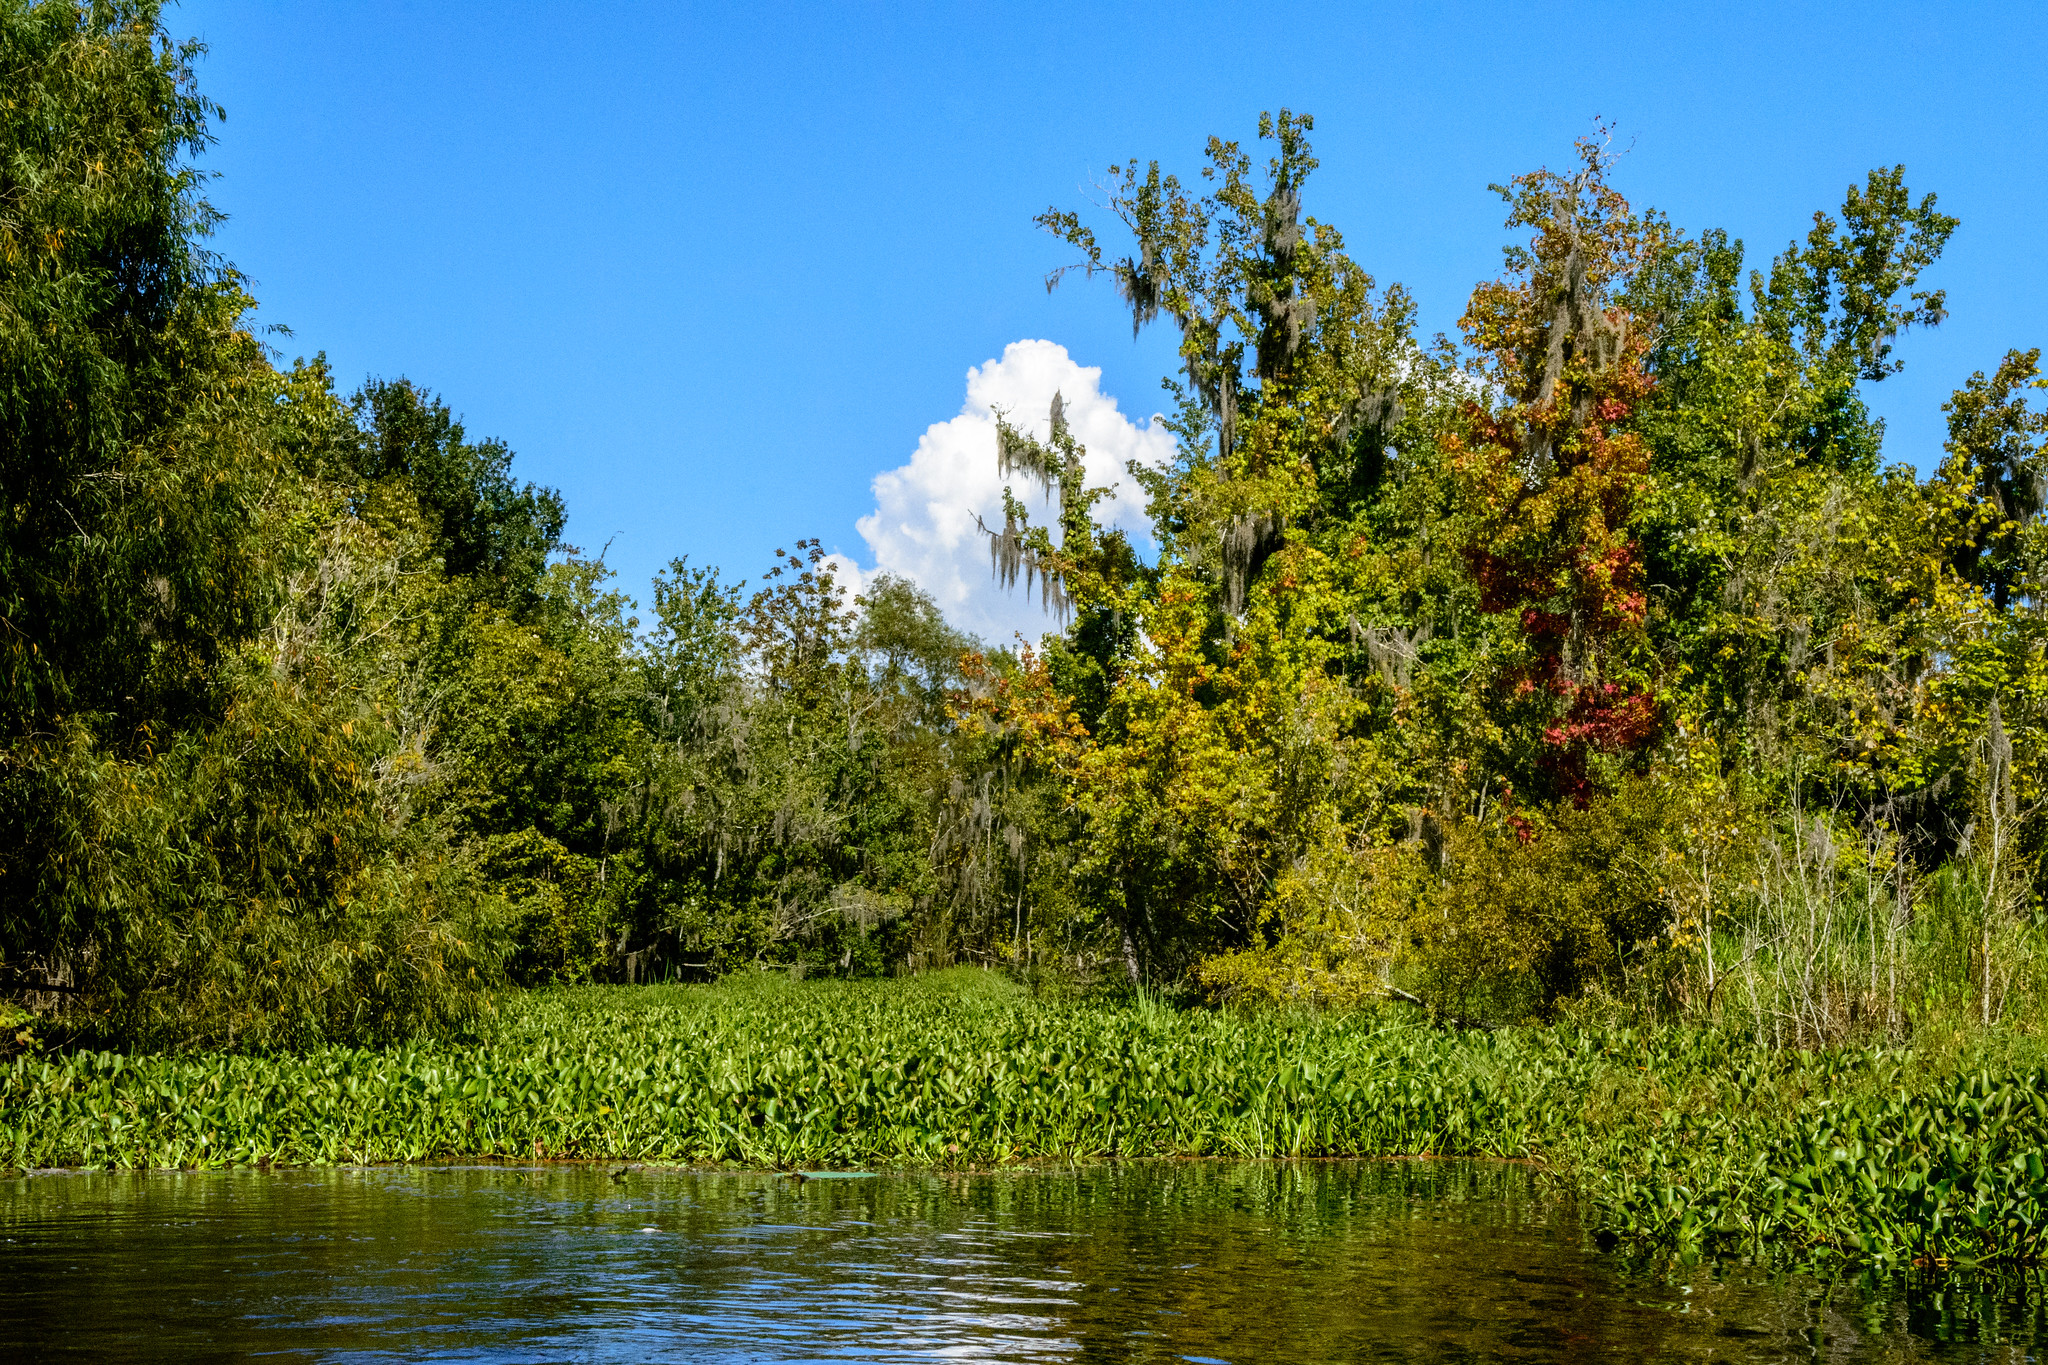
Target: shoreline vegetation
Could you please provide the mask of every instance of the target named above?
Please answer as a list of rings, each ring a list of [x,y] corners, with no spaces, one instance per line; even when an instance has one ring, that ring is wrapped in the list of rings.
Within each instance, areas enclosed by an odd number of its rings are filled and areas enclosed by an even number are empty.
[[[1578,1199],[1601,1243],[1668,1251],[1920,1265],[2014,1265],[2040,1262],[2048,1210],[2048,1071],[2036,1046],[1930,1054],[1901,1049],[1787,1050],[1683,1028],[1572,1024],[1447,1033],[1406,1014],[1254,1015],[1138,1004],[1043,1003],[999,973],[961,969],[898,982],[792,982],[780,974],[703,987],[580,987],[516,997],[473,1039],[273,1055],[23,1055],[0,1067],[0,1167],[168,1168],[402,1162],[464,1157],[832,1169],[967,1169],[1156,1158],[1474,1157],[1531,1161]]]

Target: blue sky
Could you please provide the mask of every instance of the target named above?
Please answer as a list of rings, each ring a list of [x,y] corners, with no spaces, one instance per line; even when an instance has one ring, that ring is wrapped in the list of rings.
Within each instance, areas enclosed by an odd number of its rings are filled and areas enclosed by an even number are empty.
[[[1888,422],[1887,457],[1927,465],[1940,454],[1942,399],[2009,347],[2047,342],[2048,8],[2030,4],[882,5],[567,5],[188,0],[167,21],[210,45],[200,81],[229,113],[209,157],[225,252],[249,274],[287,355],[325,349],[345,385],[404,374],[441,392],[476,434],[506,439],[522,475],[565,491],[575,543],[606,554],[629,592],[676,554],[753,578],[776,547],[808,534],[872,570],[877,478],[926,450],[935,480],[975,448],[967,372],[1006,401],[1099,368],[1104,440],[1142,446],[1173,344],[1163,327],[1136,341],[1106,282],[1042,288],[1065,254],[1028,221],[1048,204],[1082,206],[1091,172],[1134,155],[1192,174],[1210,132],[1250,140],[1260,109],[1313,111],[1322,169],[1306,193],[1308,211],[1343,228],[1355,258],[1417,293],[1425,332],[1451,328],[1474,282],[1495,274],[1505,237],[1488,183],[1568,156],[1572,140],[1604,115],[1632,149],[1615,176],[1624,192],[1688,228],[1727,227],[1760,265],[1873,166],[1897,163],[1963,222],[1932,282],[1949,291],[1950,322],[1899,347],[1908,369],[1869,394]],[[962,617],[991,633],[1023,622],[975,577]],[[1066,351],[1024,350],[991,369],[1012,343],[1044,340]],[[1136,427],[1112,434],[1108,401]]]

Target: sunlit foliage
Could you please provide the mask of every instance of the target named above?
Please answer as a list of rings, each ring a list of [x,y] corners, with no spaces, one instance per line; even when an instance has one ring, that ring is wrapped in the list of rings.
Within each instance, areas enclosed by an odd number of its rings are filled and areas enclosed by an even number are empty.
[[[1077,255],[1048,282],[1106,276],[1138,327],[1173,328],[1172,464],[1129,470],[1148,500],[1150,542],[1109,526],[1067,413],[1000,414],[988,458],[1011,486],[985,531],[997,583],[1040,598],[1057,627],[1015,652],[967,638],[914,583],[882,574],[849,594],[817,539],[791,540],[752,582],[677,558],[640,607],[597,557],[563,543],[568,509],[420,382],[375,377],[349,395],[319,357],[288,365],[266,345],[243,280],[206,247],[215,218],[194,165],[215,115],[152,4],[0,3],[0,988],[38,1021],[17,1038],[290,1047],[478,1026],[496,986],[699,979],[762,966],[846,977],[1001,964],[1045,993],[1164,992],[1176,1000],[1350,1008],[1394,1000],[1455,1025],[1554,1019],[1584,1008],[1711,1021],[1777,1047],[2027,1018],[2048,988],[2042,921],[2048,638],[2041,629],[2045,437],[2038,351],[2013,349],[1954,395],[1945,451],[1886,451],[1863,394],[1905,363],[1904,334],[1941,324],[1946,300],[1924,284],[1957,223],[1879,168],[1759,271],[1723,232],[1690,232],[1629,201],[1605,130],[1507,185],[1503,270],[1469,296],[1457,339],[1418,337],[1410,294],[1376,279],[1313,208],[1312,118],[1262,114],[1253,145],[1213,138],[1191,179],[1133,159],[1103,176],[1100,220],[1054,207],[1037,221]]]

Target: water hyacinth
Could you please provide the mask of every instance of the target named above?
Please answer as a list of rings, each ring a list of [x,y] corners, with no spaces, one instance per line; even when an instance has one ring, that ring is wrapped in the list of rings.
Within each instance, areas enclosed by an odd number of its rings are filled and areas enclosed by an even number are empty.
[[[1045,1005],[957,978],[951,982],[575,990],[514,999],[488,1036],[378,1050],[334,1048],[301,1055],[21,1056],[0,1070],[0,1166],[178,1167],[414,1161],[446,1157],[576,1159],[821,1170],[956,1167],[1168,1157],[1254,1158],[1468,1156],[1532,1160],[1580,1195],[1588,1225],[1641,1245],[1913,1261],[2029,1262],[2041,1259],[2048,1073],[2015,1064],[1958,1074],[1900,1053],[1774,1053],[1719,1035],[1672,1029],[1442,1031],[1370,1015],[1285,1016]]]

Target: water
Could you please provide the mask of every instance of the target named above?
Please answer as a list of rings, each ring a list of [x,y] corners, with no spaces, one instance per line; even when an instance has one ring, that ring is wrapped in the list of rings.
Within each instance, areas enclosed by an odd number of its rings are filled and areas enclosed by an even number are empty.
[[[136,1175],[46,1175],[0,1180],[0,1360],[900,1361],[941,1359],[1090,1362],[2031,1360],[2038,1316],[2022,1287],[1908,1280],[1833,1286],[1730,1267],[1630,1268],[1585,1246],[1571,1210],[1522,1169],[1498,1164],[1351,1163],[1159,1164],[1070,1171],[794,1181],[765,1174],[538,1168],[424,1167]]]

